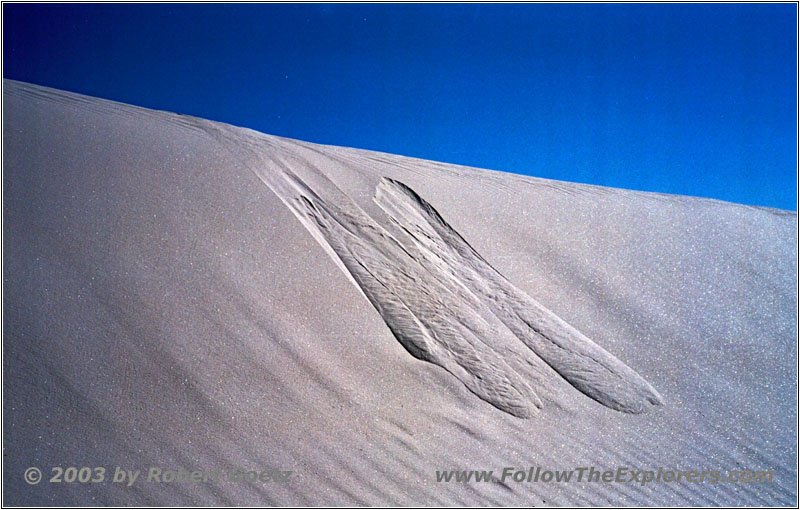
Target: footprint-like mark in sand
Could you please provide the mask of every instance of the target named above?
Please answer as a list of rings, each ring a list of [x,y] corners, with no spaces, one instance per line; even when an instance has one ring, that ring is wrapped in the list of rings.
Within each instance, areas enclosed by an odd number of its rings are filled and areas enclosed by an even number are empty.
[[[401,231],[393,235],[365,212],[331,182],[317,173],[313,179],[323,183],[324,199],[281,161],[273,160],[273,171],[257,173],[284,201],[325,248],[343,267],[377,310],[397,339],[414,357],[439,365],[461,381],[471,392],[499,409],[519,417],[531,417],[543,404],[540,398],[508,349],[502,348],[499,339],[521,342],[575,388],[597,401],[613,409],[629,413],[641,413],[663,402],[658,392],[633,370],[513,285],[480,256],[440,215],[432,206],[403,183],[385,178],[378,185],[374,199]]]

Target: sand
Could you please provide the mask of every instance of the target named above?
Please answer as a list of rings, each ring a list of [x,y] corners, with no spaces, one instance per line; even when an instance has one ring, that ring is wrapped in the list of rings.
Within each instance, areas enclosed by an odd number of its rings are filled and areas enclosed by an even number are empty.
[[[3,494],[5,505],[797,505],[797,213],[702,199],[573,184],[276,137],[219,123],[3,80],[4,203]],[[590,466],[602,470],[770,470],[772,483],[650,483],[436,482],[437,470],[570,469]],[[288,481],[145,482],[152,467],[175,471],[291,470]],[[53,466],[106,467],[106,481],[95,483],[50,483]],[[143,471],[136,483],[112,483],[115,468]],[[22,474],[33,465],[45,473],[43,482],[29,486]]]

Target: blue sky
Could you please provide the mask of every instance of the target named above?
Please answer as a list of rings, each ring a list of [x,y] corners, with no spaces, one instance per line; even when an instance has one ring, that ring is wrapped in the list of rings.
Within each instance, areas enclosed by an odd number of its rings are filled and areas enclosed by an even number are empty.
[[[549,178],[633,189],[710,197],[742,203],[796,210],[797,153],[796,4],[706,4],[324,5],[169,5],[34,5],[4,4],[4,77],[235,124],[278,135],[322,143],[356,147]]]

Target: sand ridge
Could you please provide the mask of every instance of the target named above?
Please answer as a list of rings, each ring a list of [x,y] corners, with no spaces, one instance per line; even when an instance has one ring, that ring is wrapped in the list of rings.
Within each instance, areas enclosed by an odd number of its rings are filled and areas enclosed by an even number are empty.
[[[4,84],[4,503],[14,505],[648,505],[796,505],[797,261],[796,214],[721,202],[566,183],[287,139],[200,119],[145,109],[7,80]],[[640,470],[773,470],[773,483],[438,483],[435,471],[530,467],[558,470],[586,467]],[[60,465],[215,472],[236,469],[293,471],[289,483],[237,484],[223,479],[196,484],[25,484],[24,470]],[[411,356],[390,325],[440,358],[477,364],[494,378],[488,386],[464,368],[463,378],[489,399],[534,412],[524,420],[489,403],[446,369]],[[438,313],[438,295],[461,314]],[[647,413],[618,412],[614,407],[656,407]],[[615,386],[607,371],[619,373],[628,384]],[[402,297],[424,321],[399,307]],[[429,289],[431,301],[420,300],[420,289]],[[363,271],[363,288],[351,271]],[[336,250],[352,259],[348,268]]]

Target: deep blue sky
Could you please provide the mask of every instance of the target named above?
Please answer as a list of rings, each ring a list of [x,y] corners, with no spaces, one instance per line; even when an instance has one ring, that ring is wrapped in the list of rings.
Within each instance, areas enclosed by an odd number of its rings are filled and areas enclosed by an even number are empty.
[[[671,4],[363,5],[3,5],[4,77],[21,80],[148,107],[189,114],[307,141],[363,148],[556,179],[627,188],[711,197],[730,201],[796,210],[797,151],[796,4]]]

